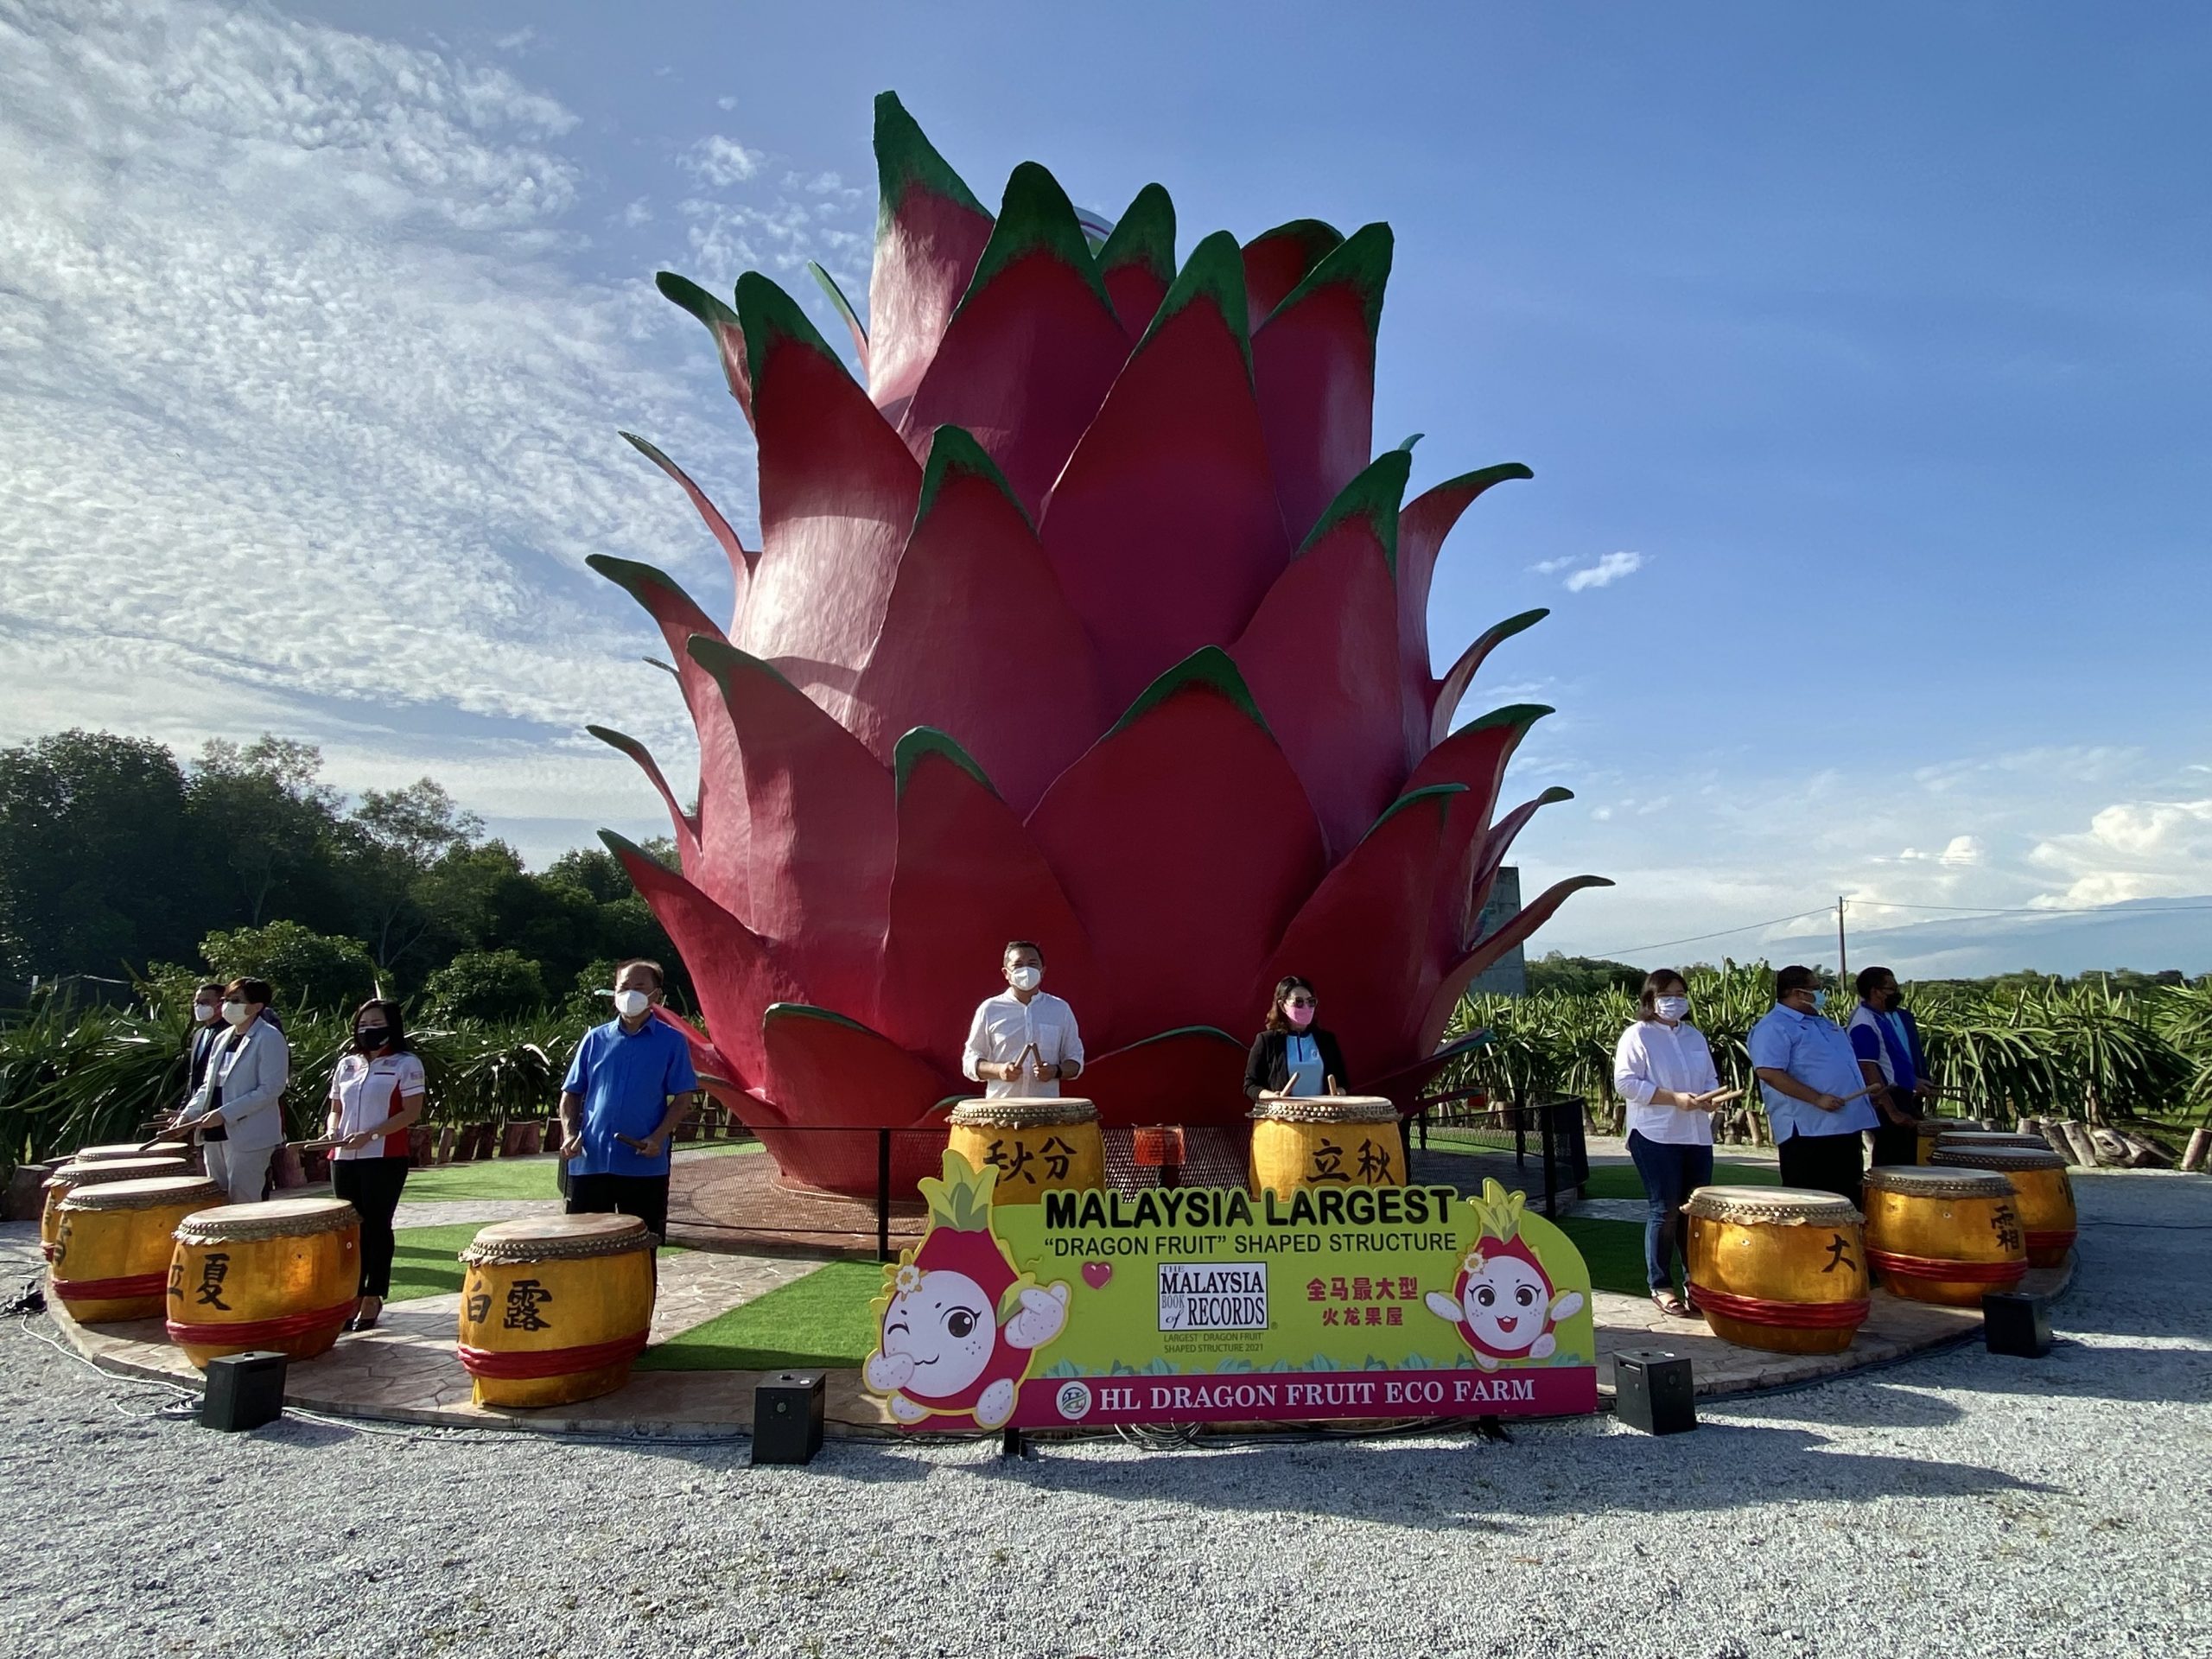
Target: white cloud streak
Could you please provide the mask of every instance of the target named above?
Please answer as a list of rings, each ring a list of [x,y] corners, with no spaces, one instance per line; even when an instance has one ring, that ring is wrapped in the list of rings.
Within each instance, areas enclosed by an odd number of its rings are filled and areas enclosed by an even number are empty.
[[[1644,555],[1633,551],[1615,551],[1605,556],[1594,564],[1574,570],[1564,579],[1563,586],[1570,592],[1580,592],[1589,589],[1605,588],[1638,571],[1645,563]]]

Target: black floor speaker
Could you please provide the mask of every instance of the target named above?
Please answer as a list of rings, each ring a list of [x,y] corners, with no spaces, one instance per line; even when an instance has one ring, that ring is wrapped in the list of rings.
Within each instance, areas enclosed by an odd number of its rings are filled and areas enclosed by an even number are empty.
[[[206,1368],[205,1386],[200,1419],[203,1426],[228,1432],[251,1430],[273,1421],[282,1416],[287,1363],[286,1356],[277,1352],[255,1351],[210,1359]]]
[[[1616,1414],[1623,1422],[1649,1434],[1669,1434],[1696,1428],[1691,1360],[1664,1351],[1624,1351],[1614,1357]]]
[[[753,1464],[804,1465],[823,1447],[826,1380],[823,1372],[784,1372],[767,1376],[755,1388],[752,1459]]]
[[[2047,1302],[2044,1298],[2019,1292],[1993,1292],[1984,1295],[1985,1345],[1990,1353],[2027,1357],[2040,1357],[2049,1353],[2053,1344]]]

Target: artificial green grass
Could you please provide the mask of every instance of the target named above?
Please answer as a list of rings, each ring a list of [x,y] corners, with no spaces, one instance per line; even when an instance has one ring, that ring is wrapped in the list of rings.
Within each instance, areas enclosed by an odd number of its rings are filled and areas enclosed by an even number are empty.
[[[639,1369],[649,1370],[765,1370],[803,1367],[853,1367],[860,1365],[875,1344],[878,1319],[871,1303],[884,1284],[883,1268],[876,1263],[840,1261],[829,1263],[804,1278],[714,1318],[648,1351],[636,1362]]]
[[[1582,1195],[1592,1198],[1641,1199],[1646,1195],[1635,1166],[1625,1163],[1618,1165],[1592,1166]],[[1780,1185],[1779,1170],[1773,1165],[1731,1162],[1715,1162],[1713,1185]]]
[[[1581,1252],[1595,1289],[1640,1296],[1649,1293],[1643,1255],[1643,1225],[1638,1222],[1590,1218],[1569,1216],[1556,1223]]]
[[[403,1192],[403,1204],[465,1200],[557,1198],[558,1157],[545,1154],[534,1157],[499,1160],[411,1170]],[[721,1155],[759,1152],[759,1141],[709,1145],[680,1144],[677,1150]]]

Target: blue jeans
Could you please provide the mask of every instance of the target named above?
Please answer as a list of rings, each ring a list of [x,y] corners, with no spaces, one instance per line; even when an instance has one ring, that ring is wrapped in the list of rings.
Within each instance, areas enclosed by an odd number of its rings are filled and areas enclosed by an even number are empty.
[[[1675,1288],[1674,1265],[1676,1255],[1681,1254],[1687,1272],[1687,1219],[1680,1214],[1680,1207],[1695,1187],[1711,1184],[1713,1153],[1710,1145],[1688,1145],[1657,1142],[1634,1130],[1628,1135],[1628,1147],[1649,1200],[1644,1238],[1648,1281],[1653,1291],[1671,1291]]]

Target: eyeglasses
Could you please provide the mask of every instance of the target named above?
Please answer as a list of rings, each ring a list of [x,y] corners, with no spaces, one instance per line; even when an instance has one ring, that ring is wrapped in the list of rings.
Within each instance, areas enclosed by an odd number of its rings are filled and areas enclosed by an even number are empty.
[[[1285,1000],[1284,1007],[1287,1008],[1312,1007],[1317,1005],[1312,998],[1294,998]]]

